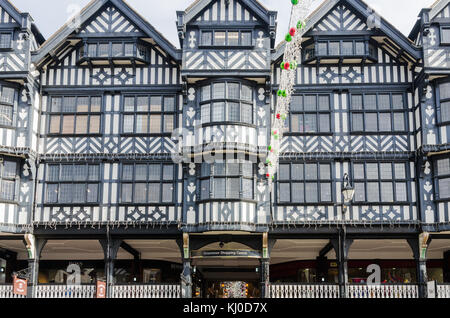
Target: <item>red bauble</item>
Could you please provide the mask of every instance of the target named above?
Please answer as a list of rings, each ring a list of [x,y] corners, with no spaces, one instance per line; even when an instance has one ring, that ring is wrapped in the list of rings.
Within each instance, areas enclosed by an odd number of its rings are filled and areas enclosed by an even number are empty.
[[[289,62],[285,62],[284,68],[286,69],[284,70],[289,70],[290,66],[290,63]]]
[[[276,115],[277,119],[280,119],[282,117],[280,116],[282,115],[278,114]]]
[[[266,177],[269,178],[270,178],[270,174],[267,174]]]
[[[296,30],[295,28],[291,28],[289,31],[289,33],[292,37],[295,36]]]

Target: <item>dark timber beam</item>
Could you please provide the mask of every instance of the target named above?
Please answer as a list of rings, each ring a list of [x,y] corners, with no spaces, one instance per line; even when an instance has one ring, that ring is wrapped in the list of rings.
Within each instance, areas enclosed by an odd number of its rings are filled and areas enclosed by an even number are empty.
[[[326,257],[327,254],[334,248],[332,242],[331,244],[331,240],[319,253],[319,257],[322,258]]]
[[[137,260],[139,260],[141,257],[141,253],[125,242],[123,241],[120,246],[123,249],[130,254]]]

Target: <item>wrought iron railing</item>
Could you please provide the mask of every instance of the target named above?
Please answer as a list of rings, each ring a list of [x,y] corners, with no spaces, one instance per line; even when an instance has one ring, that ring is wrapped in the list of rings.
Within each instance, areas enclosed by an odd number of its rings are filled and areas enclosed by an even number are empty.
[[[123,285],[116,285],[112,286],[111,298],[125,298],[129,299],[138,298],[181,298],[181,284],[125,284]]]
[[[335,284],[312,284],[290,283],[275,283],[271,285],[270,290],[270,294],[271,298],[339,298],[340,295],[339,290],[339,285]]]
[[[418,285],[410,284],[380,284],[376,285],[356,284],[349,284],[346,289],[347,298],[419,298],[419,290]]]

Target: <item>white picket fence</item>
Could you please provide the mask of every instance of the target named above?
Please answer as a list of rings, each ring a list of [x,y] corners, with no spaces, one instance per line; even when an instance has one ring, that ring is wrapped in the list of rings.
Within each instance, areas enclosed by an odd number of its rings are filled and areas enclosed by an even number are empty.
[[[437,298],[450,298],[450,284],[437,284]]]
[[[348,298],[418,298],[418,285],[414,285],[410,284],[406,285],[391,285],[387,284],[377,285],[353,284],[355,285],[348,285],[346,291]]]
[[[44,285],[38,285],[36,295],[37,293],[37,298],[96,298],[96,285],[56,285],[46,284]]]
[[[116,285],[112,286],[111,298],[125,298],[129,299],[138,298],[181,298],[181,284],[144,284],[137,285]]]
[[[334,284],[291,284],[271,284],[270,290],[271,294],[271,298],[331,298],[339,298],[339,286]]]
[[[11,298],[25,298],[25,296],[15,295],[13,293],[13,285],[0,285],[0,299]]]

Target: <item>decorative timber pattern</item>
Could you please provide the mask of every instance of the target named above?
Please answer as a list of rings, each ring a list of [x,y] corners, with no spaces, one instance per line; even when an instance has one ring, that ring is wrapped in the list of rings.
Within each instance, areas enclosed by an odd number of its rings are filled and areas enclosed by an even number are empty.
[[[240,51],[224,51],[204,50],[200,51],[196,50],[186,50],[184,54],[184,65],[183,69],[188,70],[266,70],[270,69],[270,64],[269,53],[266,51],[248,51],[244,50]]]
[[[0,24],[8,24],[17,23],[8,13],[4,8],[0,7]]]
[[[123,16],[119,10],[113,6],[109,6],[99,15],[92,20],[81,32],[81,34],[88,34],[111,33],[139,33],[140,31],[133,23]]]
[[[180,85],[180,72],[179,67],[175,62],[171,61],[165,53],[155,47],[151,47],[149,54],[150,61],[148,66],[126,67],[98,67],[91,69],[77,66],[77,48],[62,54],[60,63],[53,63],[42,75],[42,84],[46,86],[110,86],[155,85]]]
[[[216,1],[201,12],[195,20],[195,22],[228,22],[232,21],[241,22],[257,21],[257,18],[248,10],[243,6],[239,0],[220,0]]]
[[[313,29],[313,31],[366,31],[370,29],[362,19],[354,14],[353,12],[344,5],[340,5],[333,10],[325,17],[318,23],[317,23]]]

